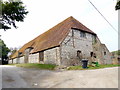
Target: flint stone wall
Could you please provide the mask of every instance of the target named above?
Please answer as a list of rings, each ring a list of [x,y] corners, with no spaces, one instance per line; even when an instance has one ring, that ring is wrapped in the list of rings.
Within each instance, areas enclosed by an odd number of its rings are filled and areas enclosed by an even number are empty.
[[[81,51],[82,55],[84,59],[88,59],[90,56],[90,52],[93,52],[92,41],[93,41],[92,36],[92,34],[86,33],[86,37],[80,37],[80,32],[81,31],[77,30],[72,29],[72,31],[71,29],[68,35],[63,42],[61,46],[61,64],[66,65],[75,65],[73,64],[77,65],[81,64],[81,60],[77,57],[77,52],[78,50]]]
[[[40,63],[39,60],[39,53],[34,53],[36,54],[31,54],[29,55],[29,59],[28,63]]]
[[[45,51],[44,52],[44,63],[47,64],[53,64],[60,65],[60,47],[54,47],[56,48],[49,49]]]

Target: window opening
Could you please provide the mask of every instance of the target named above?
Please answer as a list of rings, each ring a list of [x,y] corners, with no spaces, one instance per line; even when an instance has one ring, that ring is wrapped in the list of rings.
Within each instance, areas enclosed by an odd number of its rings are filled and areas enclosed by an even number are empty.
[[[90,52],[90,56],[93,57],[93,52]]]
[[[86,37],[86,33],[84,32],[80,32],[80,37]]]

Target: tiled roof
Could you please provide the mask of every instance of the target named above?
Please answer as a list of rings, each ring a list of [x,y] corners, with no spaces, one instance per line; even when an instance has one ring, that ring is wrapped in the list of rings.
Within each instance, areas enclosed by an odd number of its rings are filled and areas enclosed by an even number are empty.
[[[18,55],[18,51],[17,51],[8,57],[11,59],[12,58],[13,59],[17,57]]]
[[[68,18],[62,22],[58,24],[46,32],[40,35],[34,39],[24,45],[19,51],[20,52],[24,53],[24,50],[29,47],[32,47],[33,48],[31,52],[32,53],[33,53],[44,50],[57,46],[59,46],[61,43],[65,38],[69,32],[71,28],[76,28],[76,29],[84,31],[90,33],[95,34],[94,32],[89,29],[81,23],[71,16],[71,17]]]

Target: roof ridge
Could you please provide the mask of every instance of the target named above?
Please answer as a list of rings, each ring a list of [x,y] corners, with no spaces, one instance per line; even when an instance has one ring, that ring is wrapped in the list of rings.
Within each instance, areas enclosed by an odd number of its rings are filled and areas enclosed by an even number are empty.
[[[23,45],[24,46],[17,51],[24,52],[25,50],[25,49],[32,46],[34,48],[31,53],[35,53],[39,51],[46,50],[46,49],[60,45],[61,43],[66,37],[71,29],[72,28],[76,28],[76,29],[85,31],[89,33],[96,34],[88,28],[72,16],[69,17],[56,25],[51,28],[47,31],[41,34],[35,38],[31,40],[27,43]]]
[[[73,16],[71,16],[66,19],[55,25],[51,28],[41,34],[35,38],[33,40],[46,33],[48,33],[53,29],[60,25],[66,21],[70,20],[69,21],[71,20],[69,19],[74,19]],[[32,40],[31,39],[31,41],[32,41]]]

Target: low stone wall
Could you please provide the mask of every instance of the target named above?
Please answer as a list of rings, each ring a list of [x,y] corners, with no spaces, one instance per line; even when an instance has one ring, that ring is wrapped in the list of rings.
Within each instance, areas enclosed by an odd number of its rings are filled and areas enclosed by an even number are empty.
[[[25,63],[24,58],[24,56],[23,56],[19,58],[19,63]]]
[[[104,60],[104,64],[112,64],[111,54],[110,53],[105,44],[103,44],[101,45],[102,49],[102,52]]]
[[[44,63],[47,64],[53,64],[60,65],[60,48],[58,47],[57,47],[44,51]]]
[[[113,58],[112,60],[113,62],[111,63],[115,64],[119,64],[119,63],[117,58]]]
[[[39,53],[34,53],[36,54],[30,54],[29,56],[28,63],[40,63],[39,60]]]
[[[98,37],[96,38],[97,42],[98,43],[93,44],[93,51],[96,55],[96,61],[100,62],[98,63],[101,64],[112,64],[111,54],[110,53],[106,46],[106,45],[101,43]]]

